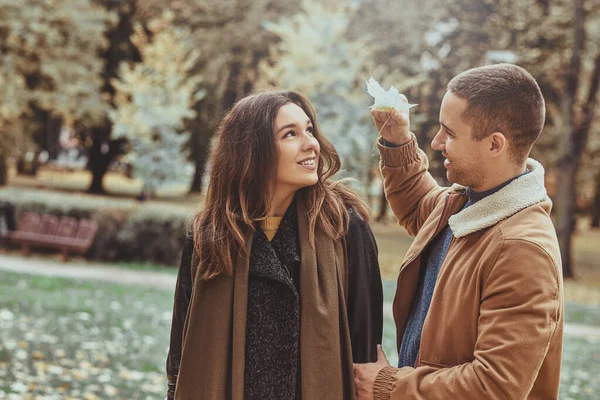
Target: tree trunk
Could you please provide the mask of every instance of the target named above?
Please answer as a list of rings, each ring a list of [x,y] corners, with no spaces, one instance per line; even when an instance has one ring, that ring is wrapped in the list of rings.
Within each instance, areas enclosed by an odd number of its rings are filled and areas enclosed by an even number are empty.
[[[59,141],[60,133],[63,123],[62,119],[54,117],[50,113],[46,113],[46,118],[44,130],[44,134],[45,142],[42,150],[48,151],[48,160],[56,160],[61,149]]]
[[[8,170],[6,160],[3,154],[0,154],[0,187],[4,186],[7,184],[7,180]]]
[[[192,193],[198,194],[202,193],[203,188],[202,185],[204,175],[206,166],[206,157],[199,157],[195,159],[195,169],[193,179],[190,187],[189,194],[194,194]],[[204,152],[206,155],[206,150]]]
[[[239,88],[242,70],[243,67],[241,58],[243,54],[243,48],[238,46],[232,48],[233,61],[231,65],[223,99],[222,106],[224,110],[227,110],[233,106],[240,94]]]
[[[385,220],[387,213],[388,208],[387,205],[387,199],[385,195],[385,191],[383,185],[382,186],[382,190],[379,198],[380,202],[380,207],[379,212],[375,219],[375,221],[380,222],[385,222]]]
[[[596,175],[595,196],[592,204],[591,211],[591,228],[600,228],[600,173],[597,173]]]
[[[36,176],[40,166],[39,160],[40,152],[36,151],[34,155],[33,159],[31,162],[28,174],[32,176]]]
[[[565,95],[561,104],[562,113],[570,130],[566,136],[561,157],[558,164],[557,187],[566,188],[556,194],[557,231],[561,252],[563,275],[566,279],[574,277],[572,251],[572,235],[575,229],[576,219],[576,201],[577,195],[575,178],[579,167],[581,158],[587,143],[590,129],[594,118],[598,92],[600,87],[600,51],[596,56],[590,82],[587,98],[583,106],[580,120],[576,122],[573,110],[574,109],[579,69],[572,66],[581,62],[574,59],[582,57],[580,52],[574,51],[573,57],[567,78],[567,85],[570,89]],[[577,0],[577,7],[581,7],[575,18],[583,27],[583,1]],[[583,33],[578,32],[575,50],[581,45]]]
[[[576,98],[580,81],[581,65],[585,39],[585,13],[583,0],[575,0],[574,15],[574,20],[573,24],[575,28],[573,49],[565,75],[565,92],[561,101],[560,105],[565,127],[568,131],[564,138],[561,155],[558,163],[557,186],[565,189],[557,191],[556,200],[557,234],[560,247],[563,273],[563,278],[573,278],[572,235],[575,229],[576,219],[576,199],[577,193],[575,181],[582,153],[585,147],[593,113],[594,100],[597,89],[594,76],[598,72],[595,70],[592,74],[592,81],[588,101],[584,104],[583,111],[586,111],[581,122],[576,120],[575,112]],[[595,69],[599,68],[597,63]]]
[[[563,273],[563,278],[574,278],[572,262],[572,235],[574,231],[576,222],[576,191],[574,186],[577,166],[571,159],[570,162],[563,162],[559,167],[557,175],[557,187],[570,188],[566,190],[558,190],[555,197],[555,212],[557,223],[556,229],[561,252],[561,257]]]
[[[107,156],[108,152],[108,141],[101,137],[97,137],[100,135],[95,135],[92,140],[92,144],[89,155],[88,164],[88,168],[92,174],[92,180],[87,193],[98,194],[104,194],[105,192],[103,185],[103,180],[109,166],[111,160],[109,160]]]
[[[186,126],[191,132],[189,143],[190,155],[190,160],[194,163],[195,169],[193,179],[189,189],[189,194],[200,193],[203,191],[202,182],[206,169],[209,154],[210,140],[214,133],[217,121],[213,117],[219,113],[220,105],[214,96],[206,96],[194,105],[197,117],[192,121],[187,121]]]
[[[136,0],[105,0],[104,7],[109,11],[118,13],[119,21],[106,35],[109,42],[109,46],[103,55],[105,62],[105,67],[102,74],[104,81],[102,91],[110,94],[111,98],[115,94],[115,90],[112,84],[112,80],[118,76],[118,71],[120,63],[124,61],[132,61],[137,62],[141,61],[141,56],[138,50],[131,41],[131,37],[133,33],[133,23],[137,7]]]
[[[16,165],[17,174],[24,174],[25,172],[25,160],[23,156],[19,156],[17,160]]]
[[[105,126],[93,128],[91,131],[92,145],[89,152],[88,168],[92,174],[92,180],[87,192],[94,194],[104,194],[103,179],[112,161],[119,155],[123,153],[127,140],[122,138],[120,139],[109,139],[111,127],[109,121],[106,121]]]
[[[192,136],[190,141],[191,159],[194,163],[195,169],[193,179],[190,186],[189,194],[202,193],[202,182],[205,172],[208,155],[210,140],[213,133],[213,127],[208,121],[207,112],[211,110],[214,112],[209,114],[213,116],[216,109],[216,104],[209,104],[206,98],[196,104],[196,109],[198,116],[195,120],[194,127],[191,127],[192,131]],[[243,48],[238,46],[232,49],[233,61],[230,67],[224,94],[220,105],[221,109],[226,110],[230,109],[241,94],[240,86],[241,75],[243,66],[241,58],[243,54]],[[251,89],[244,85],[244,90]]]
[[[21,173],[25,173],[35,177],[40,166],[39,157],[42,151],[47,152],[48,160],[53,160],[57,158],[60,150],[60,145],[59,140],[61,127],[63,122],[61,118],[57,118],[50,113],[52,112],[39,108],[36,104],[32,105],[33,114],[33,118],[36,122],[37,128],[33,133],[33,141],[37,144],[38,148],[33,159],[27,169],[24,158],[18,168]]]

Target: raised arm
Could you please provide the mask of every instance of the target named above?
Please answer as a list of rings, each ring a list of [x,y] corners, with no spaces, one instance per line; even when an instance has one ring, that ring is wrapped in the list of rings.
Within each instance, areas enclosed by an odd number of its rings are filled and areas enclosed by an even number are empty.
[[[415,235],[436,206],[445,199],[443,195],[448,189],[439,186],[428,171],[428,159],[424,152],[418,148],[415,136],[409,130],[409,119],[408,112],[403,113],[394,110],[390,111],[372,111],[374,122],[383,139],[378,144],[381,157],[380,167],[383,177],[386,197],[400,225],[404,226],[411,235]]]

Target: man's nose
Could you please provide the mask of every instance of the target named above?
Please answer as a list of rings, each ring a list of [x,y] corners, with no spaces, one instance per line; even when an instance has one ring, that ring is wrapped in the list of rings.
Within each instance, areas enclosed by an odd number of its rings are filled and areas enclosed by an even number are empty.
[[[440,132],[439,132],[433,137],[431,145],[433,150],[438,151],[442,151],[443,149],[443,144],[442,140],[440,136]]]

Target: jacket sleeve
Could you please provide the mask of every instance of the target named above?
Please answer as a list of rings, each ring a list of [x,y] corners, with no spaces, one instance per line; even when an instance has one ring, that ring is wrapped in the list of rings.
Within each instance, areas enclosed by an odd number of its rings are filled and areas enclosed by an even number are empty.
[[[184,243],[176,286],[175,290],[173,314],[170,338],[170,345],[166,365],[166,370],[168,382],[167,400],[172,400],[174,397],[181,357],[184,324],[186,319],[192,291],[191,266],[193,251],[194,248],[192,235],[190,232],[186,237]]]
[[[438,203],[444,201],[443,194],[449,190],[438,185],[434,179],[428,171],[428,160],[426,154],[418,148],[416,139],[413,134],[411,141],[401,146],[395,147],[387,147],[378,142],[378,147],[381,155],[380,168],[383,178],[385,195],[399,224],[403,226],[412,236],[416,235],[421,227]]]
[[[350,210],[350,225],[346,237],[346,241],[348,265],[348,299],[347,310],[353,357],[355,363],[375,362],[377,358],[377,344],[381,344],[383,321],[383,293],[378,258],[378,251],[374,236],[367,222],[362,219],[354,210]]]
[[[541,366],[547,355],[551,338],[562,333],[562,297],[558,265],[547,252],[535,243],[520,239],[506,239],[497,259],[482,282],[480,314],[478,322],[478,336],[471,362],[449,367],[437,364],[423,365],[416,368],[405,367],[401,368],[385,367],[377,376],[374,387],[374,398],[390,400],[403,399],[415,400],[458,399],[525,399],[531,389]],[[560,368],[560,359],[558,359],[556,368]]]

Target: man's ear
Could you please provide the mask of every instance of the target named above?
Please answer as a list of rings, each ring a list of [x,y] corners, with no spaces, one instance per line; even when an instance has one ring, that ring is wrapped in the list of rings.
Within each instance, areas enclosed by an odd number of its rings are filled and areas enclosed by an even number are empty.
[[[492,157],[496,157],[502,154],[508,150],[508,142],[505,135],[500,132],[493,132],[488,138],[488,150]]]

